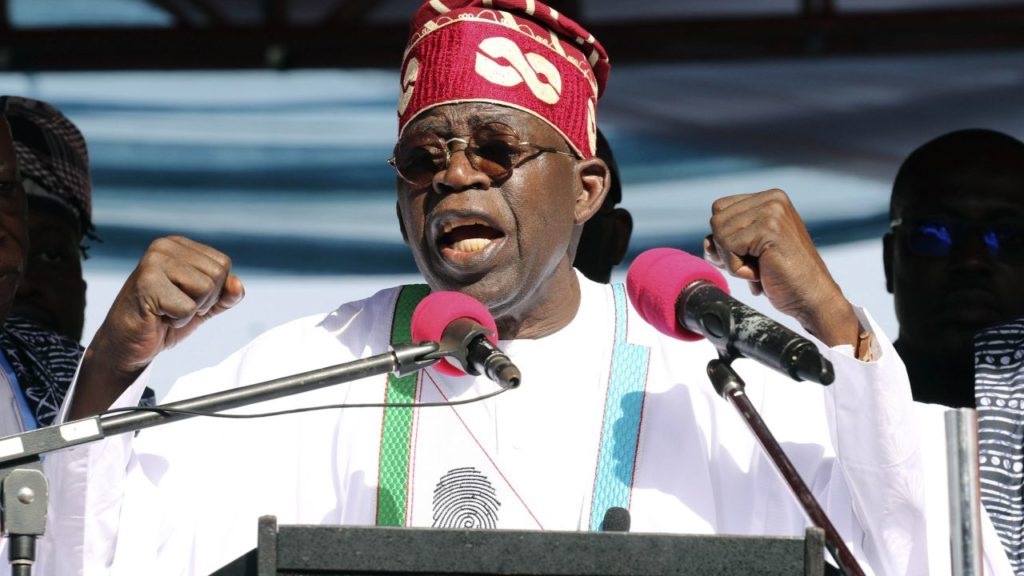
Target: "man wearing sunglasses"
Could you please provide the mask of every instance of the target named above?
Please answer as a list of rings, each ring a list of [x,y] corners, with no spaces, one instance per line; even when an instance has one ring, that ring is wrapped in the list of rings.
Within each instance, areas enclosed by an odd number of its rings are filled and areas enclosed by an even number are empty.
[[[252,548],[257,517],[274,513],[282,523],[597,531],[610,507],[629,508],[635,531],[799,535],[807,524],[804,514],[733,409],[708,385],[705,367],[716,351],[706,342],[684,342],[661,335],[630,309],[622,286],[592,283],[571,267],[583,224],[600,209],[608,188],[608,166],[596,156],[596,105],[610,69],[604,49],[586,30],[544,4],[531,0],[430,0],[417,11],[399,77],[398,138],[389,162],[396,170],[398,225],[428,286],[397,287],[270,331],[217,366],[180,379],[165,398],[171,401],[381,353],[408,336],[409,312],[428,290],[455,290],[484,302],[496,320],[502,347],[523,373],[523,385],[497,398],[431,408],[383,407],[380,402],[468,402],[495,391],[495,383],[427,368],[409,377],[370,378],[244,409],[256,413],[331,405],[372,405],[247,421],[198,418],[54,454],[46,462],[55,481],[50,538],[65,543],[49,564],[56,573],[208,573]],[[713,204],[706,256],[801,321],[837,368],[832,387],[793,382],[753,363],[739,362],[748,390],[856,556],[875,574],[927,574],[921,466],[908,385],[895,353],[864,312],[850,305],[832,279],[786,194],[774,190],[719,199]],[[179,238],[158,241],[119,297],[92,345],[68,407],[71,417],[134,404],[146,381],[145,367],[163,349],[239,299],[243,290],[225,255]],[[156,297],[139,298],[132,283],[161,287]]]
[[[955,407],[974,407],[974,337],[980,330],[1024,317],[1024,143],[1008,135],[989,130],[971,129],[952,132],[931,140],[914,151],[903,163],[894,182],[890,211],[891,229],[884,239],[884,263],[888,291],[893,294],[900,327],[895,347],[906,364],[915,400]]]
[[[891,231],[884,237],[884,263],[888,290],[893,293],[900,330],[895,346],[907,368],[915,400],[953,407],[978,407],[981,497],[1016,574],[1024,574],[1024,545],[1020,520],[1024,502],[1021,486],[1022,434],[1024,427],[1024,397],[1020,394],[1021,358],[1024,352],[1020,319],[1024,319],[1024,142],[1002,133],[983,129],[966,129],[941,135],[916,149],[902,164],[895,180],[890,207]]]

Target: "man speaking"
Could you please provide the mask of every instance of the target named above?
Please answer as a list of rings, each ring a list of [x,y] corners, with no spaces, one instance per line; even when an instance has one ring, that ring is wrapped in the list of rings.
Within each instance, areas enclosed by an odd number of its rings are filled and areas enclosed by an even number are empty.
[[[417,11],[400,73],[399,132],[391,163],[397,171],[398,223],[430,290],[454,290],[474,297],[490,308],[500,333],[500,346],[522,371],[522,386],[482,402],[429,408],[345,408],[255,420],[195,419],[68,450],[46,459],[55,492],[49,531],[60,552],[47,559],[53,573],[209,573],[254,547],[257,516],[274,513],[282,523],[595,530],[609,508],[629,509],[634,531],[790,535],[803,533],[804,514],[737,415],[709,386],[704,366],[716,353],[707,342],[681,342],[661,335],[637,316],[621,288],[588,282],[571,265],[582,226],[600,207],[608,185],[608,168],[595,152],[597,100],[607,81],[609,63],[601,44],[580,26],[534,0],[431,0]],[[751,396],[859,560],[874,574],[927,573],[918,446],[906,376],[891,346],[866,315],[850,305],[832,279],[784,192],[775,190],[720,199],[713,205],[708,257],[767,296],[778,310],[794,316],[820,341],[838,376],[831,387],[792,382],[754,364],[739,362]],[[239,299],[243,290],[224,254],[181,238],[157,240],[120,295],[95,340],[67,407],[70,418],[136,404],[147,380],[145,367],[163,350]],[[428,290],[425,286],[391,288],[323,315],[297,320],[269,331],[215,367],[179,379],[165,400],[172,401],[381,353],[407,338],[411,311]],[[326,405],[465,401],[497,390],[488,379],[452,376],[431,368],[407,377],[371,378],[250,407],[238,412],[257,413]]]

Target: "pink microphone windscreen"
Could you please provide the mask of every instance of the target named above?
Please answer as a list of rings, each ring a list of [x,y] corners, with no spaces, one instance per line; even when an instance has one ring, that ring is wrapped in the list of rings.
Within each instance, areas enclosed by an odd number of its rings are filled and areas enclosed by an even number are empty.
[[[677,320],[676,305],[679,296],[685,287],[695,281],[704,280],[716,285],[725,292],[729,294],[729,287],[723,275],[713,266],[702,259],[681,250],[669,248],[655,248],[644,252],[635,259],[628,270],[626,284],[629,299],[642,318],[665,335],[688,341],[700,340],[703,336],[683,328]]]
[[[487,308],[473,297],[453,291],[431,292],[420,302],[414,311],[411,322],[411,335],[414,342],[430,341],[439,342],[444,331],[452,321],[462,318],[468,318],[478,323],[492,332],[487,338],[497,345],[497,329],[493,317]],[[441,373],[456,376],[466,375],[464,371],[444,358],[433,366]]]

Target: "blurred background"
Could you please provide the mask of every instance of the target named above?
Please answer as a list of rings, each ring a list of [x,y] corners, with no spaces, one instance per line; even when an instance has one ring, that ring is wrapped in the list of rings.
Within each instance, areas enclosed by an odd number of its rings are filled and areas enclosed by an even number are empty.
[[[401,239],[394,216],[394,172],[385,163],[396,136],[397,71],[414,0],[0,0],[0,91],[53,102],[81,128],[89,144],[94,188],[94,217],[102,243],[93,243],[86,269],[89,291],[86,342],[148,243],[163,234],[185,234],[230,254],[247,286],[247,301],[157,361],[155,383],[162,391],[174,376],[216,362],[261,332],[290,319],[327,310],[398,282],[416,281],[416,268]],[[660,245],[699,251],[715,197],[780,187],[790,194],[849,299],[866,306],[893,337],[896,326],[882,271],[880,236],[887,230],[888,197],[897,166],[913,148],[942,133],[963,127],[988,127],[1024,138],[1024,1],[884,0],[576,0],[550,3],[584,23],[609,50],[613,70],[598,119],[616,154],[624,187],[624,203],[636,222],[630,254]],[[763,309],[739,284],[736,295]]]

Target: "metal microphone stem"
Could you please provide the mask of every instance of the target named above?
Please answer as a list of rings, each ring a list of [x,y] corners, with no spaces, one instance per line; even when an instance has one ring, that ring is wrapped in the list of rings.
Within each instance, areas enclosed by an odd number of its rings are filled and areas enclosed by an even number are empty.
[[[715,359],[708,362],[707,373],[718,394],[730,401],[740,414],[768,456],[789,486],[812,523],[824,531],[826,547],[843,573],[852,576],[865,576],[863,571],[808,487],[745,393],[745,383],[731,367],[728,359]]]

